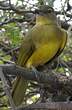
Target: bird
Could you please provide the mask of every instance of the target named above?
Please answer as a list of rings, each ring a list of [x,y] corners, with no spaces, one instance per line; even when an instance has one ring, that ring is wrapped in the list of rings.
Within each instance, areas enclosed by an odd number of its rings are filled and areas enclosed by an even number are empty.
[[[22,67],[29,68],[27,69],[32,69],[32,67],[37,68],[37,67],[45,64],[46,63],[51,61],[55,58],[59,56],[62,52],[66,44],[67,40],[67,32],[59,26],[57,18],[55,12],[53,8],[47,5],[41,5],[37,11],[36,16],[36,23],[28,32],[24,38],[21,45],[19,54],[17,63],[16,64]],[[19,106],[23,101],[27,87],[28,87],[28,83],[23,77],[19,76],[17,76],[16,80],[14,82],[12,90],[12,97],[14,102],[16,106]]]

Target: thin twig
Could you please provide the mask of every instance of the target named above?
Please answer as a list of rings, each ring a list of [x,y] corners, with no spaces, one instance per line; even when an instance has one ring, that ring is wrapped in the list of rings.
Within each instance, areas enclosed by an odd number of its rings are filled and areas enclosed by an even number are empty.
[[[2,68],[0,66],[0,77],[2,81],[4,90],[6,94],[8,97],[10,104],[10,105],[12,109],[13,110],[15,110],[15,106],[11,95],[10,90],[5,77],[2,71]]]

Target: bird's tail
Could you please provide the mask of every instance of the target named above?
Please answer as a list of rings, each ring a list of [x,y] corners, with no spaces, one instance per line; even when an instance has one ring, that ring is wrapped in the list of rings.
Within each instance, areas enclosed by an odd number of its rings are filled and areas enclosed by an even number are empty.
[[[22,77],[18,76],[20,77],[17,77],[15,83],[14,81],[12,93],[13,100],[16,106],[20,105],[23,101],[25,95],[26,89],[28,85],[27,81]]]

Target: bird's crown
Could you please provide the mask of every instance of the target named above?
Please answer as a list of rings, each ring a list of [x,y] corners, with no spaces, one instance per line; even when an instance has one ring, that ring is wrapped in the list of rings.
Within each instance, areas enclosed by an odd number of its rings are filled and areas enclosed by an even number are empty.
[[[40,5],[36,11],[45,13],[49,13],[54,12],[54,9],[51,7],[47,5]]]

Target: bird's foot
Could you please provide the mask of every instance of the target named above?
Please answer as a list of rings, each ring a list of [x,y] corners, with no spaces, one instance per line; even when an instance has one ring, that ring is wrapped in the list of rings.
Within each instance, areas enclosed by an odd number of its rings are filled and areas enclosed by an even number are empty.
[[[38,73],[39,73],[37,69],[35,67],[31,66],[31,67],[35,74],[37,80],[39,83],[39,77]]]

